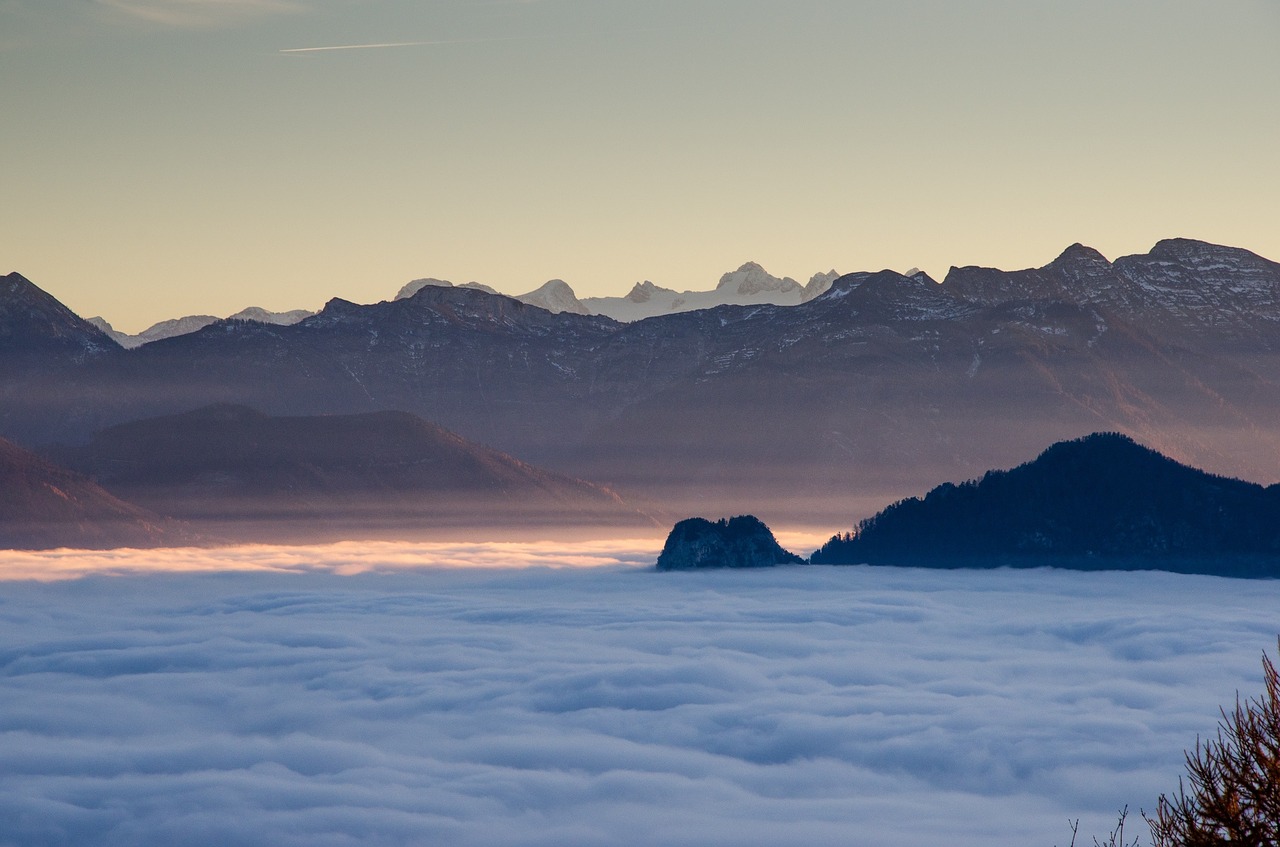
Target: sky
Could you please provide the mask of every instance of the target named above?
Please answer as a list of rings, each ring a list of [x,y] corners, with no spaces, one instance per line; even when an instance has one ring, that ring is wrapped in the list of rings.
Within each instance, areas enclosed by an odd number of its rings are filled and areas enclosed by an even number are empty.
[[[1069,843],[1068,820],[1080,819],[1081,843],[1105,834],[1120,807],[1151,809],[1160,793],[1176,790],[1186,748],[1216,729],[1219,706],[1262,693],[1261,656],[1276,649],[1275,619],[1280,583],[1156,573],[801,567],[708,573],[656,573],[651,546],[565,547],[561,569],[551,546],[454,545],[23,554],[64,569],[61,581],[31,581],[19,555],[0,564],[0,844],[47,845],[367,845],[822,845],[1025,847]],[[79,578],[67,579],[67,562],[79,558]]]
[[[804,282],[814,272],[922,268],[940,278],[951,265],[1040,266],[1077,240],[1113,257],[1145,251],[1162,237],[1193,237],[1280,257],[1274,200],[1280,190],[1280,3],[1275,0],[552,0],[0,0],[0,109],[7,119],[0,146],[0,272],[19,271],[84,316],[102,315],[125,332],[186,313],[226,315],[253,304],[276,310],[319,307],[331,297],[376,303],[419,276],[482,282],[513,295],[561,277],[581,296],[621,295],[641,279],[679,290],[712,288],[721,274],[749,260]]]

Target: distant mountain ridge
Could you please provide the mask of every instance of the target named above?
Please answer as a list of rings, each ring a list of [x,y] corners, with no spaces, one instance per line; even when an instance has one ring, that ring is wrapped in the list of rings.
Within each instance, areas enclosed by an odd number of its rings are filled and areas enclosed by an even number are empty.
[[[1224,287],[1237,295],[1256,296],[1270,324],[1280,319],[1272,288],[1277,264],[1248,251],[1186,239],[1167,239],[1157,243],[1150,253],[1122,257],[1111,263],[1098,251],[1076,242],[1045,267],[1011,272],[978,266],[952,267],[941,284],[965,300],[992,306],[1017,301],[1040,302],[1064,301],[1082,305],[1103,305],[1129,317],[1151,307],[1177,312],[1184,323],[1213,325],[1224,309],[1232,310],[1240,299],[1217,296]],[[814,274],[805,286],[788,277],[774,277],[755,261],[723,274],[715,288],[703,291],[676,291],[646,281],[636,283],[627,295],[579,298],[566,282],[557,278],[513,298],[552,312],[603,315],[623,322],[726,305],[799,305],[824,294],[841,275],[835,271]],[[197,331],[221,319],[211,315],[192,315],[160,322],[135,335],[118,332],[101,316],[87,319],[126,348]],[[290,325],[316,313],[308,310],[273,312],[252,306],[226,318]],[[403,285],[394,299],[407,299],[425,287],[456,287],[446,279],[422,278]],[[499,294],[494,288],[474,281],[457,286]],[[902,275],[934,283],[928,275],[914,268]],[[1209,283],[1197,288],[1196,281]]]
[[[562,280],[552,279],[535,290],[513,297],[519,301],[558,313],[590,314],[606,316],[622,322],[629,322],[659,315],[680,313],[726,305],[798,305],[824,293],[839,275],[836,271],[815,274],[804,287],[790,277],[774,277],[757,263],[747,262],[734,271],[724,273],[713,290],[676,292],[647,281],[636,283],[627,295],[619,297],[590,297],[579,299],[573,289]],[[397,294],[395,299],[407,299],[425,287],[454,287],[452,282],[433,278],[425,278],[406,284]],[[462,286],[498,294],[493,288],[471,281]]]
[[[289,327],[231,320],[126,352],[65,309],[63,330],[12,309],[0,332],[27,337],[39,355],[0,354],[0,433],[26,444],[84,440],[101,427],[220,402],[248,405],[273,415],[347,414],[397,408],[438,422],[454,432],[573,477],[598,480],[688,513],[759,511],[768,520],[825,524],[848,516],[850,491],[875,507],[947,478],[958,479],[1011,464],[1048,443],[1093,431],[1122,431],[1179,460],[1220,473],[1272,482],[1280,473],[1280,266],[1244,250],[1172,238],[1145,254],[1110,261],[1076,245],[1043,268],[1018,271],[956,267],[941,283],[888,271],[845,274],[820,295],[796,306],[726,305],[629,321],[549,310],[474,288],[425,285],[409,298],[364,306],[334,298],[318,314]]]
[[[707,291],[677,291],[658,286],[648,280],[636,284],[625,297],[589,297],[581,300],[588,312],[608,316],[617,320],[630,322],[660,315],[673,314],[730,305],[765,305],[792,306],[807,302],[825,292],[839,275],[836,271],[815,274],[805,286],[788,277],[776,278],[755,262],[746,262],[735,271],[724,273],[714,289]]]
[[[137,334],[130,334],[117,331],[102,317],[93,317],[86,320],[101,330],[125,349],[132,349],[150,342],[192,333],[223,319],[210,315],[192,315],[159,322]],[[273,312],[257,307],[248,307],[230,316],[225,320],[247,320],[278,325],[292,325],[316,313],[308,310],[293,310],[285,312]]]

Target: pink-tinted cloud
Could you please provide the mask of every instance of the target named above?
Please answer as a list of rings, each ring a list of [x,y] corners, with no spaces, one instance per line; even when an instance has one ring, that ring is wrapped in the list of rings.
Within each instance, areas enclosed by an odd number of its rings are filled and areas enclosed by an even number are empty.
[[[479,568],[651,566],[657,558],[661,541],[641,538],[573,541],[495,542],[348,542],[311,546],[246,545],[220,548],[167,548],[151,550],[124,549],[92,551],[66,549],[47,551],[0,551],[0,580],[57,580],[107,574],[230,572],[330,572],[347,575],[379,571],[431,568]]]

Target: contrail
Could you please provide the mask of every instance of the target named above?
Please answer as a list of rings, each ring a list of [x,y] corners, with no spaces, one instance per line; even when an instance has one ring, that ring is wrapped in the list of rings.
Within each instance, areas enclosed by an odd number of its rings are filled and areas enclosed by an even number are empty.
[[[518,36],[506,38],[439,40],[356,44],[282,49],[277,52],[285,54],[370,49],[441,45],[482,43],[515,40],[525,40],[540,36]]]

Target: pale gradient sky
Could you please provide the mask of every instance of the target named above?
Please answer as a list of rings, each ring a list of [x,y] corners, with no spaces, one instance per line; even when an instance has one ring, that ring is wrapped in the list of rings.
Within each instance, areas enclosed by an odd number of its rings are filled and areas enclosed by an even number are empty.
[[[1280,260],[1280,1],[1258,0],[454,0],[0,0],[0,272],[20,271],[84,316],[100,315],[129,332],[182,313],[228,314],[246,306],[317,308],[332,295],[364,303],[388,298],[412,277],[473,280],[516,294],[559,276],[583,296],[624,293],[642,278],[673,288],[704,289],[747,259],[803,281],[815,271],[921,267],[940,277],[950,265],[1040,266],[1076,240],[1115,256],[1147,250],[1160,237],[1184,236],[1241,246]],[[290,49],[366,45],[394,46],[299,52]]]

